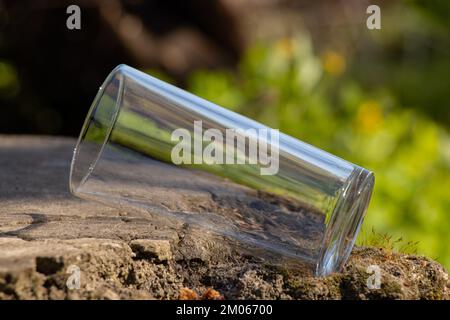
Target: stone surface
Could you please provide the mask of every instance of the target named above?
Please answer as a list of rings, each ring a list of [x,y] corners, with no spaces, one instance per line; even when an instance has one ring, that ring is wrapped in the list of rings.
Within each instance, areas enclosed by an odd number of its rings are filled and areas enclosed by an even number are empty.
[[[258,256],[236,247],[225,240],[191,226],[174,221],[158,220],[138,212],[128,212],[77,199],[68,192],[68,177],[70,161],[75,139],[23,136],[0,136],[0,299],[177,299],[187,288],[199,296],[222,296],[226,299],[384,299],[450,299],[448,273],[437,263],[424,257],[394,253],[380,248],[356,248],[342,273],[323,278],[314,278],[304,269],[283,264],[272,264]],[[381,289],[369,289],[367,284],[370,274],[366,272],[371,265],[379,266],[381,274]],[[217,290],[218,294],[207,294],[211,288]]]
[[[172,254],[171,249],[170,242],[166,240],[139,239],[138,240],[134,240],[130,242],[130,247],[135,253],[137,258],[150,259],[155,259],[156,262],[162,262],[167,261],[172,259]]]

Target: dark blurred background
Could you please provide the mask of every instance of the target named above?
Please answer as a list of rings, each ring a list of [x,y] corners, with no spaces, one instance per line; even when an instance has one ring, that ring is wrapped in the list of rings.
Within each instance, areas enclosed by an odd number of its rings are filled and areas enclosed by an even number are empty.
[[[164,0],[93,0],[89,1],[39,0],[0,0],[0,133],[65,135],[76,136],[97,90],[109,72],[118,64],[124,63],[185,88],[210,100],[260,121],[374,171],[377,179],[374,196],[358,243],[382,245],[394,250],[423,252],[450,267],[450,133],[450,18],[450,0],[389,0],[384,1],[342,0],[307,1],[303,0],[197,0],[186,1]],[[381,31],[366,28],[367,8],[371,3],[381,7]],[[81,30],[68,30],[66,8],[73,3],[81,7]]]
[[[193,69],[203,67],[234,66],[244,49],[241,31],[236,23],[240,16],[233,13],[230,6],[220,1],[177,1],[173,0],[157,1],[121,1],[117,0],[97,1],[0,1],[1,55],[4,73],[12,73],[8,77],[13,77],[8,87],[2,86],[1,101],[4,115],[0,120],[0,131],[14,133],[35,133],[76,135],[89,106],[99,86],[110,70],[122,62],[141,69],[154,68],[167,73],[181,84]],[[80,5],[82,16],[82,30],[69,30],[66,26],[66,8],[71,4]]]
[[[365,37],[366,7],[372,2],[360,1],[248,0],[183,1],[169,0],[94,0],[86,1],[42,0],[1,0],[0,5],[0,101],[4,111],[0,121],[0,132],[76,135],[85,114],[98,87],[111,69],[122,62],[141,69],[167,74],[177,85],[186,86],[186,78],[195,70],[227,67],[235,68],[246,49],[257,40],[264,41],[294,35],[300,24],[306,27],[315,47],[319,51],[328,45],[338,46],[343,53],[366,65],[358,71],[367,75],[365,82],[388,81],[394,86],[405,104],[425,110],[429,115],[446,124],[450,124],[450,102],[447,97],[450,63],[448,56],[448,17],[450,5],[445,1],[376,1],[384,9],[383,20],[395,18],[414,22],[416,12],[410,12],[412,7],[422,11],[424,21],[417,20],[415,27],[398,23],[385,27],[383,43],[370,43]],[[80,5],[82,13],[82,30],[69,30],[66,26],[66,8],[72,4]],[[399,63],[406,69],[400,74],[389,74],[390,67]],[[441,25],[439,33],[428,29]]]

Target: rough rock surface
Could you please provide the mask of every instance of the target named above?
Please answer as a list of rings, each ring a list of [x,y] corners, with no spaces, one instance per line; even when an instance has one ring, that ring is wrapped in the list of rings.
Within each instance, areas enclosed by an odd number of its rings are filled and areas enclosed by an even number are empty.
[[[425,257],[399,254],[377,248],[356,248],[342,273],[323,278],[314,278],[306,270],[267,263],[260,258],[232,246],[214,236],[182,223],[154,220],[141,213],[125,212],[74,198],[68,191],[68,174],[71,155],[75,143],[74,139],[21,136],[0,136],[0,299],[178,299],[184,288],[188,288],[200,296],[211,287],[227,299],[450,299],[450,286],[447,272],[437,263]],[[371,280],[367,267],[378,265],[381,273],[380,289],[369,289],[367,282]]]

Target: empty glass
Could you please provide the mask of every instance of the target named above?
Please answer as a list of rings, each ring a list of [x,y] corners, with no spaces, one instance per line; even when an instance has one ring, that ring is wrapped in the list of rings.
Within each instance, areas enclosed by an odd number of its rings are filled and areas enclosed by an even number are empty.
[[[301,261],[313,266],[317,275],[325,275],[340,270],[350,254],[370,199],[374,182],[374,175],[365,169],[205,100],[125,65],[119,65],[109,74],[95,98],[81,132],[72,161],[70,181],[71,192],[79,197],[130,210],[139,210],[193,224],[241,243]]]

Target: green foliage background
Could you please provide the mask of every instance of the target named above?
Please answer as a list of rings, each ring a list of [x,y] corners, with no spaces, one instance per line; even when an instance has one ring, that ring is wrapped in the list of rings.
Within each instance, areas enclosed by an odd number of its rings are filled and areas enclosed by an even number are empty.
[[[314,47],[308,33],[304,31],[269,44],[257,43],[246,54],[236,71],[222,70],[198,71],[191,75],[188,89],[201,96],[280,130],[375,172],[376,180],[374,195],[358,243],[366,243],[376,236],[371,230],[417,243],[417,252],[438,260],[450,268],[450,137],[445,117],[448,111],[448,85],[450,78],[450,69],[448,27],[440,18],[441,12],[427,2],[411,3],[408,19],[397,19],[401,13],[394,8],[385,15],[384,26],[391,24],[396,31],[367,35],[367,41],[380,51],[377,56],[359,54],[347,55],[334,48],[323,48],[320,53]],[[405,35],[431,41],[438,46],[421,58],[402,55],[402,63],[393,55],[389,54]]]

